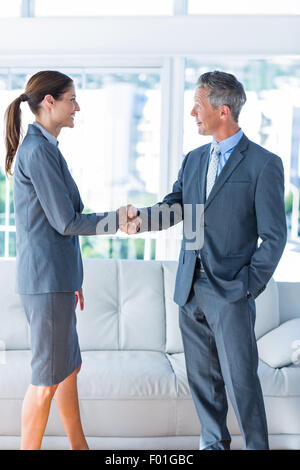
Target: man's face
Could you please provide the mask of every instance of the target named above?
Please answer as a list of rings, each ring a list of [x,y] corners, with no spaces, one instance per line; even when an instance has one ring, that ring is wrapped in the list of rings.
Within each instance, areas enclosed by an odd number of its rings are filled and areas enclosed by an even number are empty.
[[[195,118],[198,129],[198,133],[201,135],[213,135],[217,132],[219,128],[222,123],[221,117],[221,112],[220,108],[215,109],[211,105],[207,99],[207,94],[208,96],[210,90],[207,88],[198,87],[196,90],[194,98],[194,106],[190,114]]]

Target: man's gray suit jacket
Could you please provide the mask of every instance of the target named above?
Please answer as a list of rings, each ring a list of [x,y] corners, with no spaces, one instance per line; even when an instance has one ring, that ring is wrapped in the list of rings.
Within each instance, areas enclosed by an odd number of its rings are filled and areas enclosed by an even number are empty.
[[[59,149],[54,144],[50,143],[40,130],[35,126],[30,124],[26,135],[17,153],[14,175],[14,201],[16,228],[17,264],[16,291],[21,294],[34,294],[65,291],[69,292],[78,290],[82,287],[83,275],[82,261],[78,235],[112,234],[117,231],[117,217],[116,212],[107,212],[99,215],[94,213],[88,214],[81,214],[84,207],[76,184],[71,175],[66,162]]]
[[[186,154],[171,193],[166,196],[163,201],[153,206],[140,209],[142,221],[140,232],[152,230],[161,230],[173,225],[183,219],[183,235],[175,286],[174,301],[182,307],[187,301],[192,285],[197,254],[195,250],[187,248],[191,240],[185,236],[185,205],[189,204],[193,209],[193,220],[196,220],[195,208],[197,204],[204,204],[200,225],[195,229],[204,231],[204,242],[200,251],[202,263],[212,287],[216,293],[231,302],[239,301],[248,291],[255,298],[263,291],[274,272],[284,249],[287,234],[284,195],[284,172],[281,158],[251,141],[244,134],[224,166],[208,197],[205,201],[206,176],[210,150],[210,144],[204,145]],[[173,213],[169,224],[157,215],[162,213],[164,208],[176,205],[181,210]],[[260,237],[261,243],[257,245]]]

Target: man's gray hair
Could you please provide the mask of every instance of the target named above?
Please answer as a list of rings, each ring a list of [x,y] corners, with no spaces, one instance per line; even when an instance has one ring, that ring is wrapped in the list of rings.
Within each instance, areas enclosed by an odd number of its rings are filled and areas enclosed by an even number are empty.
[[[242,107],[246,101],[246,95],[242,84],[238,81],[234,75],[219,71],[215,71],[202,74],[197,81],[197,87],[209,88],[210,90],[207,98],[212,107],[217,108],[222,105],[227,105],[230,109],[233,119],[237,122]]]

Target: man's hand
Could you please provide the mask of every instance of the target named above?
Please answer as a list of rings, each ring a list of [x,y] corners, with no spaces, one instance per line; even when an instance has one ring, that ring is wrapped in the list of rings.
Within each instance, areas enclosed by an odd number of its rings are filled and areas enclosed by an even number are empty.
[[[140,217],[138,217],[139,212],[137,208],[130,204],[126,205],[128,206],[123,206],[118,209],[117,211],[119,218],[119,229],[125,233],[130,234],[136,234],[142,222]]]
[[[75,310],[79,299],[80,305],[80,309],[83,310],[84,308],[84,299],[83,292],[82,287],[79,291],[75,291]]]

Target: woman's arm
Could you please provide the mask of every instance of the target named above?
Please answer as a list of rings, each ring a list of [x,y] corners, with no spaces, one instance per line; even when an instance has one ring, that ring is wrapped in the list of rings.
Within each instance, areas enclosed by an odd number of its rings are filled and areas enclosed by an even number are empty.
[[[118,230],[117,215],[115,211],[98,214],[94,213],[88,214],[82,214],[75,211],[73,203],[70,197],[68,188],[65,183],[63,174],[58,154],[52,144],[45,142],[40,145],[30,154],[26,160],[26,171],[33,185],[40,203],[51,226],[62,235],[82,235],[113,234]]]

